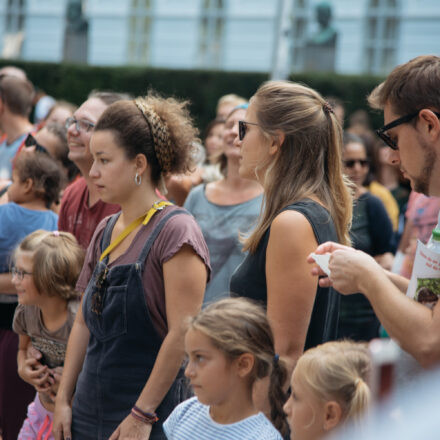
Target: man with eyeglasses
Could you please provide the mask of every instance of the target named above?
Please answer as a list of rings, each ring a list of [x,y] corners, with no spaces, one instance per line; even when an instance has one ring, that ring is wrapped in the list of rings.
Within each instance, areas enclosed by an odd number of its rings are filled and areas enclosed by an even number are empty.
[[[3,135],[0,139],[0,180],[10,180],[12,172],[13,159],[22,145],[28,133],[32,131],[33,127],[29,120],[34,94],[34,89],[31,83],[26,79],[19,78],[11,75],[0,75],[0,130]]]
[[[421,56],[395,68],[384,82],[374,89],[369,98],[370,106],[384,110],[385,125],[376,132],[390,147],[389,162],[401,169],[405,177],[409,179],[414,190],[429,196],[440,196],[440,56]],[[312,273],[323,276],[319,282],[322,287],[332,285],[343,294],[361,292],[366,295],[379,319],[389,334],[393,338],[424,367],[429,367],[440,362],[440,301],[432,310],[411,299],[404,294],[408,286],[408,279],[385,271],[369,256],[359,251],[331,242],[318,246],[316,253],[322,254],[331,253],[329,265],[331,274],[328,278],[320,269],[313,267]],[[315,263],[310,256],[308,262]]]
[[[129,99],[128,95],[110,92],[92,92],[84,103],[77,109],[72,117],[67,119],[66,124],[69,153],[69,159],[73,161],[80,171],[82,176],[66,188],[61,201],[58,230],[72,233],[77,239],[80,245],[86,250],[96,227],[103,218],[119,211],[119,206],[105,203],[100,200],[97,190],[89,176],[89,172],[93,162],[93,158],[90,152],[89,145],[94,126],[105,109],[114,102],[124,99]]]

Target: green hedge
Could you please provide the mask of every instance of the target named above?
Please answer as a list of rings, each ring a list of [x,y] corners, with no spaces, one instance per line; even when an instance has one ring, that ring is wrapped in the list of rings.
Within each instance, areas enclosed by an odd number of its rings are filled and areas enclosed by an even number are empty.
[[[133,67],[101,67],[82,65],[43,63],[0,60],[0,66],[14,64],[24,69],[33,83],[51,96],[78,104],[82,103],[91,89],[101,89],[128,92],[136,96],[145,93],[150,87],[166,95],[172,95],[190,100],[192,112],[199,127],[203,128],[214,116],[217,99],[227,93],[234,93],[249,98],[262,82],[268,79],[268,75],[263,73],[246,73],[211,71],[170,70]],[[345,103],[347,115],[359,108],[368,109],[365,97],[380,81],[379,77],[365,76],[351,76],[331,74],[294,74],[291,79],[311,86],[324,95],[331,95],[339,97]],[[374,125],[382,125],[382,116],[377,113],[371,113]]]

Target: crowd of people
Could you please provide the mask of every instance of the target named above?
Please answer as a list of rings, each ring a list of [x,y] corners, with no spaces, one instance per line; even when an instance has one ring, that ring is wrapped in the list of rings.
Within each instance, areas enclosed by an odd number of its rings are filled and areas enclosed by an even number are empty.
[[[440,209],[440,159],[440,57],[421,56],[398,67],[369,95],[370,106],[384,111],[385,126],[373,133],[366,112],[358,111],[345,121],[343,102],[336,97],[324,97],[312,88],[288,81],[266,81],[248,100],[232,93],[219,98],[216,115],[200,139],[189,110],[190,102],[152,92],[136,98],[125,93],[93,90],[79,108],[65,101],[45,100],[32,123],[29,116],[38,98],[25,72],[12,66],[0,69],[0,399],[0,435],[1,440],[194,439],[271,439],[321,440],[352,424],[357,433],[367,427],[369,409],[378,403],[373,379],[378,374],[368,341],[389,334],[422,368],[435,367],[440,359],[438,305],[429,308],[404,295],[414,263],[417,239],[428,243]],[[328,269],[319,261],[320,254],[328,257]]]

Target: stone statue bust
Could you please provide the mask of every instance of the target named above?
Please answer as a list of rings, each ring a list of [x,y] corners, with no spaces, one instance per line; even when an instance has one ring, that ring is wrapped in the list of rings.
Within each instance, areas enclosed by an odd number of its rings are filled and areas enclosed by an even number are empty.
[[[321,1],[316,7],[316,19],[319,25],[319,29],[307,39],[305,47],[304,58],[304,70],[309,71],[331,72],[335,70],[336,48],[337,32],[331,24],[332,14],[332,8],[328,1]]]
[[[320,29],[314,34],[310,38],[309,43],[320,46],[332,46],[336,43],[337,33],[331,24],[332,15],[332,11],[331,6],[328,2],[324,1],[319,3],[316,7],[316,19],[319,24]]]

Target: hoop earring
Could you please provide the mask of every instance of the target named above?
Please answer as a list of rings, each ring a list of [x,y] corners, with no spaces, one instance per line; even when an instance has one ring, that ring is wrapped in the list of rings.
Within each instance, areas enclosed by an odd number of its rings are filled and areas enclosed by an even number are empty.
[[[134,178],[135,184],[138,186],[140,186],[142,181],[142,177],[137,172]]]

